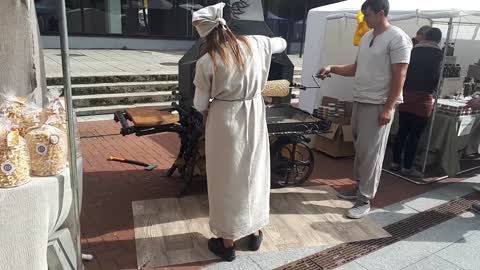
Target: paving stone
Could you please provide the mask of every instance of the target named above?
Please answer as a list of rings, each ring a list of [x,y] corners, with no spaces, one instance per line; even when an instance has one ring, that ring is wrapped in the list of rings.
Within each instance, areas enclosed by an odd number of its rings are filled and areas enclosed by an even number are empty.
[[[245,269],[252,270],[262,270],[252,259],[246,256],[241,256],[236,258],[233,262],[223,262],[213,263],[202,269],[209,270],[247,270]]]
[[[405,270],[461,270],[463,269],[435,255],[433,255],[402,269]]]
[[[449,246],[465,236],[470,234],[478,228],[480,223],[480,217],[474,216],[472,213],[468,212],[460,216],[438,225],[404,240],[393,244],[368,255],[355,261],[369,270],[400,270],[433,254]]]
[[[367,269],[361,266],[361,265],[354,261],[337,268],[334,269],[337,270],[367,270]]]
[[[448,261],[464,269],[469,270],[476,270],[480,269],[480,258],[479,254],[480,248],[480,233],[475,232],[458,241],[451,245],[447,248],[437,253],[436,255],[443,259]]]
[[[324,250],[330,247],[328,246],[324,246],[320,247],[308,248],[295,249],[291,249],[283,251],[276,252],[272,252],[261,254],[254,254],[249,257],[254,261],[263,269],[273,269],[281,266],[296,260],[306,257]]]
[[[442,193],[436,190],[432,190],[434,191],[427,192],[420,195],[411,199],[406,200],[403,205],[411,208],[417,211],[422,212],[432,208],[436,207],[445,203],[455,198],[455,197],[448,194]]]
[[[370,213],[368,217],[370,218],[378,224],[384,227],[385,226],[389,225],[419,213],[419,212],[411,208],[406,206],[401,203],[395,203],[397,204],[390,205],[384,208],[379,209],[375,209]]]

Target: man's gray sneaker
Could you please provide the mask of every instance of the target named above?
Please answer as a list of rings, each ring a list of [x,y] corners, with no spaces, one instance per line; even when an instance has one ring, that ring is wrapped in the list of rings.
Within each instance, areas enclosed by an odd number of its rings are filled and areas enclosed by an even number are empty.
[[[480,185],[475,185],[471,188],[474,190],[478,192],[480,192]]]
[[[473,203],[472,206],[472,210],[477,213],[480,214],[480,203]]]
[[[368,202],[366,203],[361,201],[357,201],[354,206],[350,209],[348,210],[346,215],[348,218],[355,219],[359,219],[369,214],[371,208],[370,207],[370,203]]]
[[[356,200],[357,198],[357,194],[358,190],[357,187],[356,187],[343,191],[338,191],[338,192],[337,196],[342,199],[347,200]]]

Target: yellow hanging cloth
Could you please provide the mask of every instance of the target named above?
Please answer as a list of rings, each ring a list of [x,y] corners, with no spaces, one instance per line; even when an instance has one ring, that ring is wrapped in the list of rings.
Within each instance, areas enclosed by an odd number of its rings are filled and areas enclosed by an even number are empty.
[[[370,29],[367,24],[364,20],[364,15],[360,10],[357,14],[357,23],[358,25],[354,36],[354,40],[353,42],[354,46],[358,46],[360,43],[360,41],[364,34],[366,34]]]

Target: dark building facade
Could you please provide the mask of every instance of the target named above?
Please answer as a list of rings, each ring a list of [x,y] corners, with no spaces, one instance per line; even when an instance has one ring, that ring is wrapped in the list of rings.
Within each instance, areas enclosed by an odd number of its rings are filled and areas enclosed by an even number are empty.
[[[180,40],[193,40],[198,38],[191,24],[191,12],[206,6],[221,2],[217,0],[66,0],[69,33],[71,36],[145,38]],[[276,35],[284,37],[290,43],[302,42],[303,37],[305,17],[309,9],[340,1],[338,0],[262,0],[264,19]],[[58,19],[56,13],[56,0],[35,0],[40,29],[42,36],[58,35]],[[230,6],[233,12],[242,12],[242,9],[250,5],[253,0],[223,0],[226,4]]]

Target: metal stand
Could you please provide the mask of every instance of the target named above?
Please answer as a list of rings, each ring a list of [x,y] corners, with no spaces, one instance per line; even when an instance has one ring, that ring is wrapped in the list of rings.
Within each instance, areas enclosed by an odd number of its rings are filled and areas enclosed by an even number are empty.
[[[480,166],[477,166],[467,169],[461,171],[456,174],[457,176],[468,172],[480,169]]]
[[[423,179],[413,179],[408,177],[386,169],[382,169],[382,171],[383,171],[390,174],[402,179],[418,185],[425,185],[434,183],[448,178],[448,175],[442,176],[434,179],[430,181],[426,181]]]
[[[437,90],[435,94],[435,100],[434,104],[433,111],[430,123],[429,130],[427,145],[425,152],[425,157],[422,169],[422,172],[425,173],[428,155],[430,148],[432,132],[433,132],[433,127],[436,115],[438,103],[438,100],[441,95],[441,91],[443,86],[443,82],[444,78],[443,73],[445,67],[445,63],[447,55],[447,49],[448,45],[450,42],[452,33],[453,25],[453,18],[449,19],[446,41],[445,40],[446,44],[444,51],[443,60],[441,65],[441,69],[439,81],[437,86]]]
[[[57,0],[57,10],[59,19],[60,37],[61,48],[62,68],[64,91],[67,115],[68,133],[69,157],[70,177],[73,194],[73,208],[75,221],[73,230],[75,231],[76,239],[74,239],[76,248],[76,269],[83,269],[82,259],[91,260],[94,256],[81,253],[81,241],[80,218],[79,193],[77,173],[77,151],[75,141],[75,116],[73,108],[71,84],[69,60],[69,51],[68,36],[66,12],[65,0]]]
[[[470,168],[459,171],[456,175],[458,176],[459,175],[469,172],[480,169],[480,165],[476,166],[474,166]],[[480,158],[478,157],[471,159],[462,159],[460,160],[469,161],[480,161]],[[478,150],[477,151],[478,153]]]
[[[435,183],[446,179],[450,177],[447,175],[438,177],[433,179],[429,181],[425,181],[424,179],[413,179],[403,175],[391,171],[387,169],[382,169],[382,171],[383,171],[390,174],[402,179],[418,185],[425,185]],[[457,172],[456,175],[457,176],[473,171],[478,170],[480,169],[480,166],[474,166],[474,167]]]
[[[304,6],[305,8],[303,21],[302,24],[302,37],[301,39],[299,56],[301,59],[303,56],[305,40],[306,32],[306,22],[308,14],[310,1],[306,0]]]

